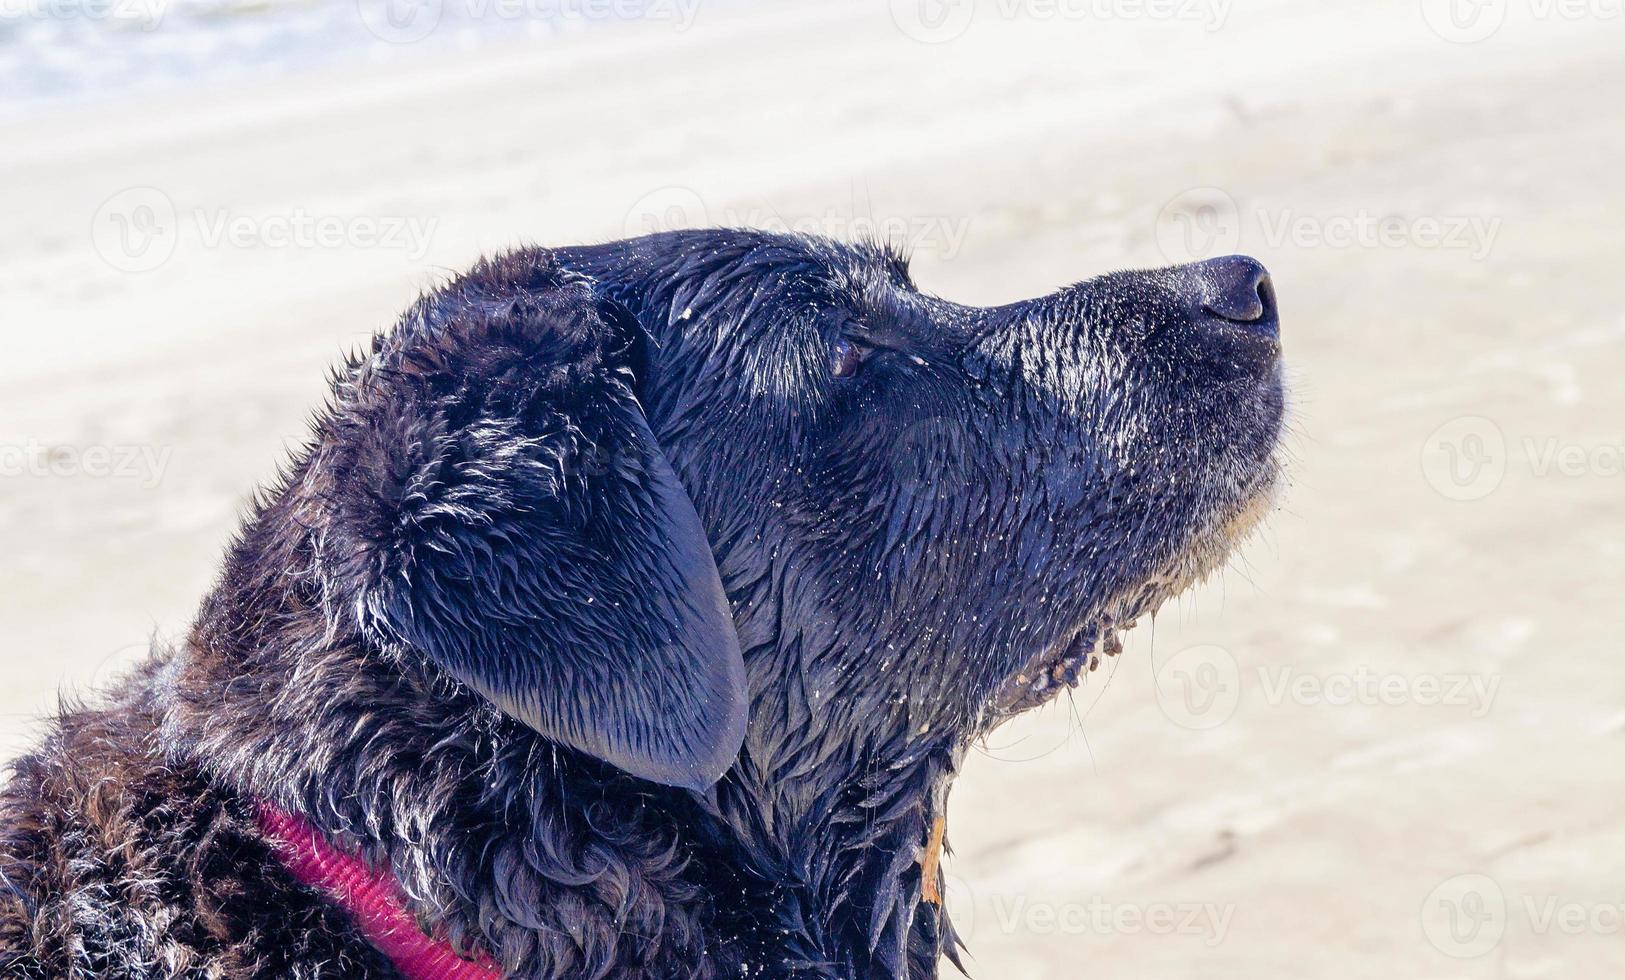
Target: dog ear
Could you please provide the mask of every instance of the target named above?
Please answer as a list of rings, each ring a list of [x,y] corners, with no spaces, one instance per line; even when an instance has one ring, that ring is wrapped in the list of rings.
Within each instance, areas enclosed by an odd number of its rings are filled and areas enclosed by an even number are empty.
[[[319,526],[318,551],[332,597],[376,640],[419,651],[512,717],[553,739],[653,782],[702,790],[731,767],[744,737],[748,701],[743,660],[719,574],[696,510],[664,455],[633,392],[631,370],[636,326],[624,312],[597,299],[589,283],[556,270],[544,253],[522,252],[482,265],[446,290],[421,300],[393,335],[375,343],[373,356],[339,379],[313,473],[328,508]]]

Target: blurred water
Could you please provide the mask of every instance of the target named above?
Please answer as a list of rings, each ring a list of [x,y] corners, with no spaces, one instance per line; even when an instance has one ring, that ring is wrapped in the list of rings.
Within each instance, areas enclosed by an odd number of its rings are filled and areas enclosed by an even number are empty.
[[[124,97],[181,85],[228,82],[238,78],[265,78],[346,61],[391,61],[503,39],[556,36],[622,20],[662,21],[683,30],[697,19],[700,0],[0,0],[0,114],[17,115],[67,101]]]

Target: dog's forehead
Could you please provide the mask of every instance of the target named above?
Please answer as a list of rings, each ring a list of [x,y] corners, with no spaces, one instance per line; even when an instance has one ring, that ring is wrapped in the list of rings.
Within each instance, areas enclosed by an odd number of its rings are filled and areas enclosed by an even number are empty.
[[[706,360],[736,379],[749,396],[800,400],[824,390],[828,346],[847,325],[894,321],[898,312],[910,306],[907,285],[889,252],[807,237],[769,239],[739,254],[734,261],[703,269],[697,276],[676,282],[668,318],[676,333],[667,336],[688,348],[684,356]],[[910,318],[918,320],[926,311],[915,309]]]
[[[887,243],[868,241],[843,242],[812,235],[794,235],[772,239],[761,250],[749,256],[747,263],[767,272],[781,273],[786,284],[792,288],[799,286],[830,294],[833,299],[851,302],[880,302],[900,292],[912,292],[914,288],[909,272],[907,256]]]

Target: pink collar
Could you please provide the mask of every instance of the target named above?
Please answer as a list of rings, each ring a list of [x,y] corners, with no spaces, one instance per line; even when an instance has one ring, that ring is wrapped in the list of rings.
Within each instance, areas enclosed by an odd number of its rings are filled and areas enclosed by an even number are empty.
[[[448,943],[425,936],[408,910],[395,879],[371,868],[358,858],[341,852],[304,819],[261,800],[257,814],[259,828],[290,873],[301,883],[318,890],[346,911],[368,941],[394,963],[403,980],[500,980],[502,972],[488,955],[476,960],[461,959]]]

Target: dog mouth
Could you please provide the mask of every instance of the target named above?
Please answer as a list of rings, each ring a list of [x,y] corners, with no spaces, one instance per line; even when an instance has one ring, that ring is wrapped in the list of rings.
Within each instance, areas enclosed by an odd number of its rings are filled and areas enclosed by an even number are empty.
[[[1000,719],[1039,707],[1053,699],[1064,689],[1077,688],[1085,674],[1098,670],[1103,659],[1118,656],[1123,650],[1121,635],[1134,627],[1134,620],[1118,627],[1107,617],[1092,622],[1080,629],[1068,640],[1038,654],[1005,683],[996,700],[995,713]]]
[[[995,724],[1048,703],[1063,691],[1077,688],[1086,675],[1097,671],[1107,659],[1119,656],[1124,650],[1122,637],[1146,618],[1153,616],[1163,603],[1191,585],[1193,581],[1186,571],[1152,577],[1099,607],[1101,611],[1087,619],[1080,628],[1037,653],[1019,670],[1005,681],[994,701],[993,713]]]

